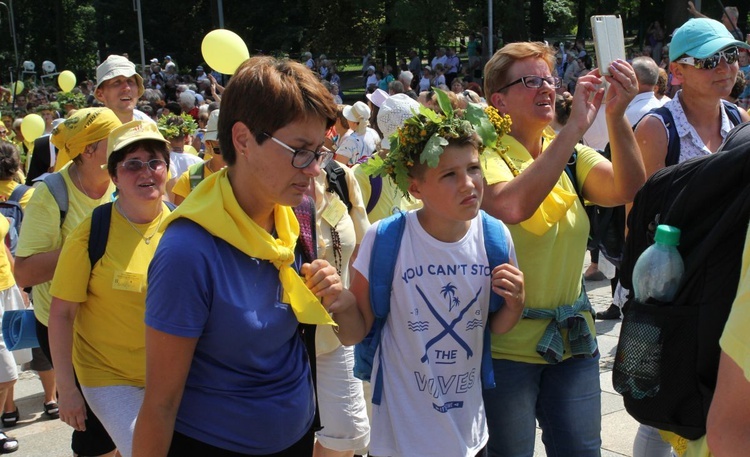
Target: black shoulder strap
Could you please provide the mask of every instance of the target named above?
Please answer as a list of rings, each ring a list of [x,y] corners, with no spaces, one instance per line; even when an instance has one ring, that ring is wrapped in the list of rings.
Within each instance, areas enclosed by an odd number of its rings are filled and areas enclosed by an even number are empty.
[[[564,171],[568,176],[572,183],[582,205],[584,205],[584,199],[582,194],[582,190],[579,186],[577,179],[576,168],[577,170],[577,155],[578,151],[575,147],[573,151]]]
[[[347,212],[351,211],[352,207],[349,195],[348,183],[347,183],[344,169],[339,163],[334,160],[331,160],[328,165],[326,165],[325,169],[327,177],[327,185],[328,183],[327,191],[336,193],[347,207]]]
[[[112,207],[114,203],[110,202],[97,207],[92,211],[91,225],[88,248],[90,263],[92,270],[97,261],[102,258],[106,249],[110,227]]]

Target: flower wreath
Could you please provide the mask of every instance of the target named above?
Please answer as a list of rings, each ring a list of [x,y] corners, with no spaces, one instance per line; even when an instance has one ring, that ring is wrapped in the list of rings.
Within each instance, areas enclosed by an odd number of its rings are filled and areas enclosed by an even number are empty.
[[[435,89],[441,114],[423,106],[419,106],[419,112],[413,111],[414,115],[405,121],[403,125],[389,139],[391,148],[385,159],[377,155],[361,166],[366,173],[373,176],[390,177],[408,199],[409,169],[418,161],[433,168],[438,165],[440,156],[451,139],[467,138],[477,134],[482,140],[479,149],[480,156],[488,148],[499,148],[498,139],[510,131],[510,116],[502,115],[493,107],[484,108],[477,104],[469,103],[465,110],[454,110],[446,93],[439,89]]]
[[[167,115],[163,115],[159,118],[157,123],[158,129],[166,139],[175,138],[188,135],[192,135],[198,130],[198,125],[195,121],[192,116],[186,113],[182,113],[179,117],[173,114]],[[178,117],[182,119],[183,123],[179,125],[173,125],[168,122],[171,117]]]

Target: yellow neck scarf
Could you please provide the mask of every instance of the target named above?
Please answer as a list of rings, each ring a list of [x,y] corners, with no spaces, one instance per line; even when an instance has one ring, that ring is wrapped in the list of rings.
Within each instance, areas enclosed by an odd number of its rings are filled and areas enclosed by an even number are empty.
[[[521,227],[537,236],[542,236],[564,216],[578,198],[577,193],[572,193],[562,188],[558,182],[553,188],[530,218],[520,223]],[[501,140],[502,145],[510,148],[508,152],[497,150],[515,177],[532,163],[533,159],[530,154],[516,139],[509,135],[504,135]],[[543,151],[555,136],[551,133],[545,130],[543,138]],[[523,163],[518,167],[514,166],[514,161]],[[509,155],[513,156],[512,160]]]
[[[275,229],[279,238],[275,238],[251,219],[241,208],[234,195],[228,177],[228,170],[225,168],[207,177],[192,191],[190,195],[163,223],[164,229],[177,218],[184,217],[198,224],[214,236],[220,238],[250,257],[270,261],[279,271],[279,277],[284,293],[283,300],[290,304],[299,322],[309,324],[335,324],[316,296],[307,288],[303,280],[292,267],[295,259],[294,250],[299,233],[299,224],[291,208],[278,205],[274,208]]]

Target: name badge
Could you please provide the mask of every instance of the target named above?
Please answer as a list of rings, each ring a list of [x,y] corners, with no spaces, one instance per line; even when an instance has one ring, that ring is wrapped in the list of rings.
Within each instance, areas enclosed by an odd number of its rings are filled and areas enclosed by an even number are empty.
[[[114,276],[112,287],[112,289],[133,292],[142,292],[145,281],[145,275],[139,273],[127,272],[117,272]]]
[[[347,206],[340,199],[335,193],[326,208],[322,213],[322,217],[330,226],[335,227],[347,212]]]

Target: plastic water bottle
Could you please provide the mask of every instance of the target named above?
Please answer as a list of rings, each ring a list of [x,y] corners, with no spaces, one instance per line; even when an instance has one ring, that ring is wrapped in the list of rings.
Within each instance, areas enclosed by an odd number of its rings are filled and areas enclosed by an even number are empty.
[[[668,225],[659,225],[656,231],[655,244],[646,249],[638,259],[633,270],[632,279],[635,297],[638,302],[645,303],[651,298],[660,302],[669,302],[673,300],[684,273],[684,263],[677,249],[681,233],[679,229]]]
[[[634,399],[642,399],[646,397],[655,397],[660,390],[661,378],[661,352],[662,347],[661,328],[656,317],[648,312],[635,312],[628,319],[627,331],[623,326],[617,351],[617,357],[620,361],[620,372],[615,374],[615,383],[620,386],[621,393],[629,392]],[[684,272],[684,263],[676,247],[679,243],[680,229],[665,225],[659,225],[656,232],[655,243],[643,252],[636,262],[632,277],[636,301],[642,304],[655,306],[662,303],[673,301]]]

